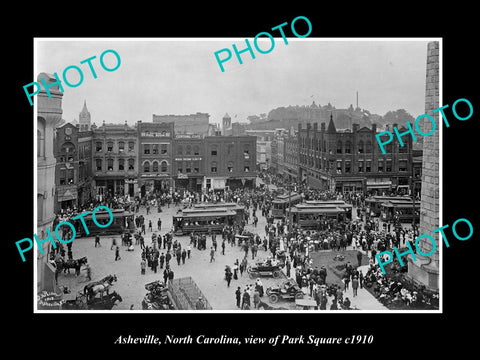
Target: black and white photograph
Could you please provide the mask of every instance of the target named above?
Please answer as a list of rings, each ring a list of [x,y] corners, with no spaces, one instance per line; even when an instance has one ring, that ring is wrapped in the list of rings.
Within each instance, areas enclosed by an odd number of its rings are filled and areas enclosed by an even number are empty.
[[[36,39],[37,100],[37,207],[37,237],[43,239],[52,234],[36,255],[38,311],[86,311],[90,310],[135,311],[331,311],[335,312],[438,311],[441,305],[439,240],[415,239],[440,227],[440,141],[437,127],[440,89],[441,39],[351,39],[275,38],[263,37],[252,42],[242,39]],[[224,54],[235,54],[226,62]]]
[[[5,106],[3,208],[5,242],[3,286],[6,351],[32,350],[41,356],[82,357],[175,357],[222,358],[239,357],[272,358],[325,357],[432,356],[450,349],[472,350],[476,333],[464,326],[474,322],[478,228],[476,174],[478,95],[474,11],[466,5],[385,4],[380,7],[361,3],[235,4],[184,4],[180,7],[149,4],[59,4],[29,5],[15,14],[16,28],[4,21],[4,92]]]

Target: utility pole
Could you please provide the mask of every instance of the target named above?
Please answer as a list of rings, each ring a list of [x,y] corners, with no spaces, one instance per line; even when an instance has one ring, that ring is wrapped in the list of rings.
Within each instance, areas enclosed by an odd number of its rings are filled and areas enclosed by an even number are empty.
[[[414,170],[413,151],[412,144],[410,140],[410,148],[411,170],[411,180],[412,178],[411,186],[412,206],[413,207],[412,212],[412,228],[415,229],[416,214],[415,205],[415,183]],[[414,230],[414,234],[415,236],[415,232]]]

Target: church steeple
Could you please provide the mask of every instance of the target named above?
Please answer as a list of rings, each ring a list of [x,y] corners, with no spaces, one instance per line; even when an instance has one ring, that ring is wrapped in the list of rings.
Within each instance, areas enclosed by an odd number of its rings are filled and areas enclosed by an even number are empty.
[[[328,123],[327,133],[336,133],[336,128],[333,121],[333,116],[331,112],[330,118],[329,125]]]
[[[91,117],[90,113],[87,108],[86,104],[86,100],[84,100],[84,105],[82,110],[79,115],[79,125],[80,131],[86,131],[90,130],[91,124]]]

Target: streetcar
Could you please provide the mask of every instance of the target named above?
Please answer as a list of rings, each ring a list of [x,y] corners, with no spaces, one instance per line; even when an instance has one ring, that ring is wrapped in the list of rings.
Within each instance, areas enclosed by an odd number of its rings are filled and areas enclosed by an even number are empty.
[[[225,225],[234,225],[237,214],[234,210],[223,208],[199,209],[192,208],[190,209],[184,209],[180,215],[178,214],[173,216],[173,221],[174,233],[177,235],[185,235],[193,232],[198,233],[211,233],[215,232],[220,233]]]
[[[313,230],[318,229],[321,222],[325,220],[337,220],[338,222],[350,220],[351,218],[351,205],[347,204],[343,202],[336,204],[323,203],[319,201],[312,203],[304,203],[296,205],[286,212],[291,216],[292,223],[298,224],[301,229],[308,230]]]
[[[281,218],[285,217],[287,209],[290,205],[293,206],[302,202],[304,197],[300,194],[293,192],[292,193],[288,193],[277,196],[272,202],[272,216],[275,218]]]
[[[370,209],[370,213],[374,216],[380,216],[381,214],[381,207],[382,203],[387,202],[391,200],[398,201],[405,203],[412,203],[412,198],[409,196],[373,196],[365,199],[366,206]]]
[[[401,200],[389,200],[381,203],[381,219],[384,221],[395,221],[397,220],[402,223],[412,222],[415,217],[415,223],[419,223],[420,217],[419,208],[420,210],[420,203],[416,202],[414,207],[413,202],[405,202]]]
[[[74,220],[74,224],[78,237],[102,235],[112,235],[123,234],[127,231],[131,233],[135,232],[134,217],[134,213],[123,209],[112,209],[111,211],[113,219],[110,225],[106,227],[98,227],[93,220],[93,214],[89,213],[83,217],[86,226],[84,227],[80,219]],[[111,218],[111,216],[108,211],[99,210],[95,212],[95,218],[98,223],[104,225],[108,224]],[[85,227],[88,228],[89,234],[85,232]]]
[[[240,223],[243,219],[244,221],[245,211],[245,207],[236,203],[232,202],[228,202],[230,203],[204,203],[194,204],[193,207],[195,209],[200,209],[209,210],[213,209],[224,208],[235,211],[236,215],[234,220]],[[188,208],[183,210],[184,213],[188,212]]]

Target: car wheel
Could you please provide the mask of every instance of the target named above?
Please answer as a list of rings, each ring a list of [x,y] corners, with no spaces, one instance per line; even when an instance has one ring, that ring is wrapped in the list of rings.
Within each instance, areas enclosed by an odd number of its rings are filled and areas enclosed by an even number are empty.
[[[269,297],[269,301],[272,303],[276,303],[278,300],[278,296],[275,294],[270,294]]]
[[[274,271],[273,273],[273,277],[275,278],[279,278],[281,276],[281,272],[279,271]]]

